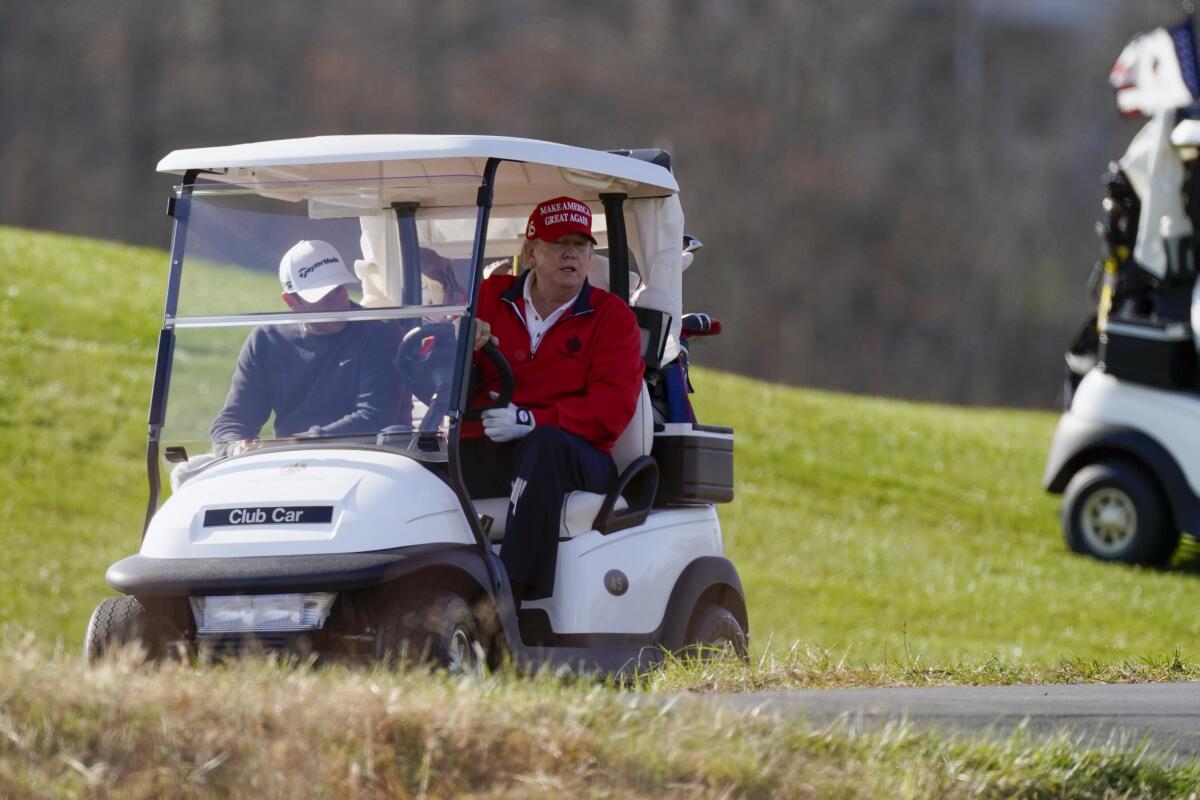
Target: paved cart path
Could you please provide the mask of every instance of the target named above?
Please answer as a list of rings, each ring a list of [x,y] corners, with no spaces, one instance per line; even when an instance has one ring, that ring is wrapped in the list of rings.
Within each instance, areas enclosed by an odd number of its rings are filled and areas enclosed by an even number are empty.
[[[1034,736],[1049,736],[1065,730],[1086,746],[1099,747],[1110,743],[1134,750],[1148,739],[1153,752],[1169,752],[1175,760],[1200,758],[1200,683],[1163,683],[1155,684],[1014,686],[811,690],[709,695],[710,700],[741,709],[803,717],[822,724],[843,717],[855,728],[873,728],[890,721],[906,719],[915,725],[938,728],[947,733],[980,732],[1003,738],[1023,723]]]

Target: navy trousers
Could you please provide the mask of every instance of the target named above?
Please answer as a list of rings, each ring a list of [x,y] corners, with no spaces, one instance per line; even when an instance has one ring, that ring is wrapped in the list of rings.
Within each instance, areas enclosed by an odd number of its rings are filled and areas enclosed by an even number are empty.
[[[462,440],[462,470],[468,491],[472,497],[494,497],[508,494],[510,498],[500,555],[517,599],[537,599],[550,596],[553,592],[562,503],[565,494],[577,490],[606,494],[615,483],[617,475],[613,459],[580,437],[553,426],[538,426],[526,436],[512,442],[496,443],[486,438]]]

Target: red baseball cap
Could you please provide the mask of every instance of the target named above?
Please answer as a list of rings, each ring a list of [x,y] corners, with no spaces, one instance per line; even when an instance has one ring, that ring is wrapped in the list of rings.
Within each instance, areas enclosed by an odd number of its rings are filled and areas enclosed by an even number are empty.
[[[575,233],[582,234],[596,245],[596,241],[591,232],[592,213],[587,205],[574,198],[563,196],[542,202],[534,210],[529,218],[525,238],[553,242],[568,234]]]

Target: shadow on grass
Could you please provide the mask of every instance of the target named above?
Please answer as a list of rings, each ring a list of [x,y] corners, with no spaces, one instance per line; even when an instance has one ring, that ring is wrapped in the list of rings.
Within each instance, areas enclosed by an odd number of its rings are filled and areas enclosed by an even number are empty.
[[[1146,569],[1168,573],[1175,573],[1200,577],[1200,539],[1186,533],[1181,535],[1179,545],[1168,564],[1157,566],[1145,566],[1137,567],[1118,561],[1103,562],[1114,568],[1135,568]],[[1074,554],[1089,560],[1091,556]]]

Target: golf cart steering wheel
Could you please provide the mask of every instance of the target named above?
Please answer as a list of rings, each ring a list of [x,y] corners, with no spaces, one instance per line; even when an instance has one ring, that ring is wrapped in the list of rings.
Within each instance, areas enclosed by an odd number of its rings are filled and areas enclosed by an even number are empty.
[[[456,339],[455,326],[449,323],[431,323],[412,329],[404,336],[395,359],[395,365],[406,378],[414,394],[430,406],[429,418],[440,418],[449,402],[448,396],[452,382]],[[490,405],[464,409],[463,419],[479,420],[484,410],[506,407],[511,400],[515,386],[515,381],[509,364],[498,348],[489,341],[481,350],[482,354],[491,361],[499,373],[500,385],[498,396]],[[475,375],[473,371],[468,397],[474,394]],[[425,349],[424,344],[431,339],[431,346]]]
[[[478,420],[482,418],[482,413],[486,410],[506,407],[511,401],[515,386],[515,380],[510,365],[498,347],[493,342],[489,341],[480,349],[481,354],[493,363],[499,374],[500,384],[498,395],[492,403],[484,406],[464,408],[463,418],[467,420]],[[472,371],[472,384],[469,388],[468,397],[474,396],[476,372]]]
[[[406,333],[402,340],[394,363],[406,380],[413,393],[427,404],[432,405],[436,396],[445,393],[452,378],[456,340],[454,327],[448,323],[432,323],[414,328]],[[424,346],[429,339],[431,347]]]

